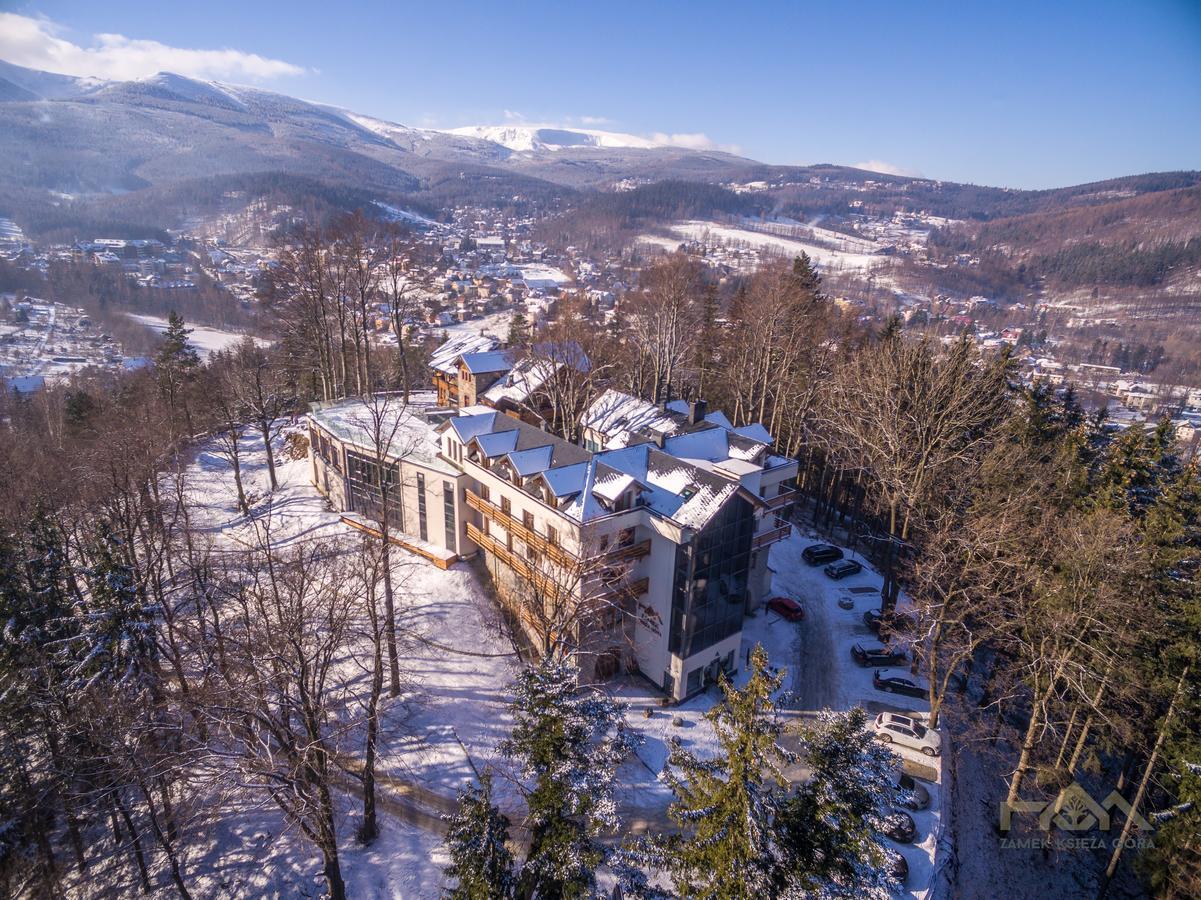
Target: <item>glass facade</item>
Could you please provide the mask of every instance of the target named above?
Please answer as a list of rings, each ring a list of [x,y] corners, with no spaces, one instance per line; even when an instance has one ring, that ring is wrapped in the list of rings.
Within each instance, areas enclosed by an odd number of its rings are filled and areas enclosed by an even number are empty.
[[[754,528],[754,510],[747,501],[736,497],[730,501],[690,543],[677,548],[676,555],[669,650],[682,659],[703,651],[740,630],[743,617]]]
[[[375,460],[351,450],[346,451],[347,466],[346,479],[348,509],[360,513],[372,520],[379,521],[383,513],[383,497],[382,484],[387,487],[388,525],[403,530],[404,525],[399,492],[399,467],[397,463],[380,467]],[[381,483],[381,478],[388,479]]]

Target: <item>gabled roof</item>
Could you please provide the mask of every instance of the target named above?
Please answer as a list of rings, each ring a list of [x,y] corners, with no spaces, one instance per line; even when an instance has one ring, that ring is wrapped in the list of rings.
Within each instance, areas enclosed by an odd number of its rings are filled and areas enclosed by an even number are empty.
[[[493,458],[510,452],[517,447],[518,433],[514,430],[485,433],[478,435],[472,440],[488,458]]]
[[[459,356],[459,361],[474,375],[509,371],[513,365],[512,355],[508,351],[498,350],[466,353]]]
[[[553,454],[553,448],[549,445],[541,447],[537,447],[510,453],[508,457],[509,462],[513,467],[515,472],[522,477],[528,477],[549,468]]]
[[[464,354],[488,351],[494,350],[500,343],[494,338],[486,335],[464,334],[450,338],[432,352],[429,365],[435,370],[447,375],[455,375],[457,371],[457,359]]]

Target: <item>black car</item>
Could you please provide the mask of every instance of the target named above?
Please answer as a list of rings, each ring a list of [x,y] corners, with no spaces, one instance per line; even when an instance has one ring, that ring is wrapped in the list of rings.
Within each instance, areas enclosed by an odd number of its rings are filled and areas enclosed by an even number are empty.
[[[891,693],[896,693],[923,699],[929,699],[929,688],[909,678],[895,675],[886,675],[878,669],[873,674],[873,686],[878,690]]]
[[[927,809],[930,805],[931,799],[928,789],[909,774],[902,772],[899,777],[897,784],[897,798],[896,802],[910,810],[919,811]]]
[[[888,869],[891,876],[903,886],[909,875],[909,869],[907,861],[901,854],[891,850],[886,851]]]
[[[897,648],[892,648],[879,645],[870,645],[854,644],[851,649],[851,653],[856,662],[861,666],[887,666],[899,664],[906,660],[906,655],[904,650]]]
[[[912,618],[904,614],[894,613],[890,618],[890,631],[911,632],[915,624]],[[881,609],[877,608],[866,611],[863,615],[863,623],[873,632],[879,632],[883,617]]]
[[[823,570],[826,576],[834,580],[839,580],[852,575],[857,574],[863,570],[863,566],[860,562],[853,560],[841,560],[825,566]]]
[[[889,838],[899,843],[910,843],[916,838],[916,826],[912,817],[906,812],[898,810],[893,810],[881,822],[881,831]]]
[[[843,559],[844,553],[840,548],[827,544],[815,544],[807,547],[802,551],[802,557],[809,565],[814,566]]]

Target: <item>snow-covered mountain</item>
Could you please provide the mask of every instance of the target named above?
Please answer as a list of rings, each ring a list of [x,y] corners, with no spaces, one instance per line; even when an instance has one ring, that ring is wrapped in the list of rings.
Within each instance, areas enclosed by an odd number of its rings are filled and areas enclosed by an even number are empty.
[[[114,197],[206,179],[203,191],[221,191],[221,176],[305,178],[362,192],[386,203],[424,193],[443,203],[449,196],[483,202],[498,198],[559,196],[563,190],[608,186],[628,178],[725,181],[761,178],[761,164],[724,153],[673,146],[655,139],[598,130],[526,125],[462,128],[447,131],[418,128],[258,88],[190,78],[167,72],[129,81],[76,78],[32,70],[0,61],[0,174],[0,211],[20,204],[57,202],[55,196]]]
[[[515,152],[532,153],[547,151],[554,152],[569,148],[641,149],[653,149],[671,145],[656,142],[635,135],[597,130],[567,128],[536,125],[483,125],[449,129],[446,133],[486,140],[499,144]]]

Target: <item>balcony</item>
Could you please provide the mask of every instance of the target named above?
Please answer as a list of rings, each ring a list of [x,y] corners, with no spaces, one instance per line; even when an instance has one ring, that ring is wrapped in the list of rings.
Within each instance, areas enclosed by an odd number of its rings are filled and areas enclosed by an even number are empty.
[[[602,554],[601,558],[604,563],[614,563],[640,559],[648,555],[651,550],[651,542],[649,538],[641,541],[614,548]]]
[[[765,500],[769,508],[775,510],[789,506],[795,503],[799,492],[794,489],[783,491],[775,497]]]
[[[562,566],[577,566],[580,562],[575,556],[556,544],[552,544],[547,539],[492,503],[484,500],[472,491],[466,491],[466,501],[468,506],[502,527],[515,538],[519,539],[539,553],[544,554]]]
[[[787,539],[791,533],[791,525],[777,518],[777,527],[765,532],[760,533],[755,535],[752,541],[752,550],[757,550],[767,547],[776,542]]]
[[[589,597],[610,600],[638,597],[646,593],[649,587],[649,579],[645,577],[629,582],[619,579],[606,585],[597,575],[580,577],[569,569],[560,582],[550,573],[540,571],[535,564],[510,549],[503,543],[490,535],[486,535],[472,524],[466,523],[467,535],[475,544],[490,553],[519,577],[534,584],[545,598],[559,598],[566,594],[586,593]],[[593,591],[592,585],[598,586],[600,590]]]

